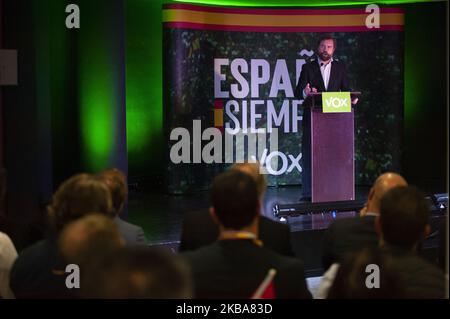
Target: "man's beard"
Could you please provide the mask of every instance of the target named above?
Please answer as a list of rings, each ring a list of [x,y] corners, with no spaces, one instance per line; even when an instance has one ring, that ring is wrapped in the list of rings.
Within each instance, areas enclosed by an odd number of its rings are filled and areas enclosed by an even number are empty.
[[[322,61],[326,62],[330,60],[332,56],[325,52],[321,52],[320,54],[319,52],[319,56]]]

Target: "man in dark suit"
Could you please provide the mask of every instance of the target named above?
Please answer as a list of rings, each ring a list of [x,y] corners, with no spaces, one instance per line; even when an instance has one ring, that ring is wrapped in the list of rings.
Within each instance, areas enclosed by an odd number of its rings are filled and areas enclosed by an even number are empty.
[[[219,234],[219,227],[214,222],[207,210],[203,210],[189,213],[184,217],[183,221],[179,251],[182,252],[191,250],[195,250],[199,248],[214,242],[217,238]],[[287,256],[294,256],[291,243],[290,230],[288,225],[282,224],[261,216],[259,220],[259,229],[260,237],[266,247],[280,254]],[[230,170],[239,170],[249,175],[256,181],[258,188],[258,192],[261,204],[265,193],[267,183],[265,176],[259,172],[260,167],[258,163],[239,163],[232,166]]]
[[[332,223],[325,233],[322,246],[322,260],[325,271],[334,263],[342,262],[346,254],[365,248],[376,247],[378,244],[378,237],[375,230],[375,218],[379,215],[380,209],[380,199],[387,191],[397,186],[406,186],[407,183],[403,177],[395,173],[388,172],[379,176],[370,190],[367,202],[365,206],[357,217],[351,218],[339,219]]]
[[[307,288],[303,265],[300,260],[280,255],[264,247],[264,243],[258,239],[258,221],[260,214],[260,202],[255,181],[248,175],[236,170],[230,170],[216,177],[211,191],[212,205],[210,212],[213,219],[219,226],[220,230],[218,240],[211,244],[195,251],[182,254],[191,268],[194,287],[194,297],[199,298],[215,298],[219,299],[232,298],[251,298],[269,273],[275,270],[276,274],[271,284],[273,295],[278,298],[312,298]]]
[[[67,264],[60,254],[57,243],[58,238],[65,226],[76,220],[94,212],[111,217],[112,211],[111,195],[105,184],[92,175],[86,174],[78,174],[65,181],[58,189],[53,196],[52,201],[48,208],[48,216],[52,231],[46,239],[38,242],[20,252],[12,267],[10,274],[10,286],[16,298],[69,298],[74,296],[75,292],[67,288],[65,268]]]
[[[380,207],[380,213],[375,222],[375,226],[380,239],[380,245],[384,253],[393,259],[393,264],[397,269],[406,291],[405,298],[446,298],[446,286],[448,286],[448,281],[441,269],[419,257],[417,253],[419,243],[423,241],[429,234],[431,229],[429,223],[430,210],[429,205],[422,193],[416,188],[411,186],[405,187],[398,186],[392,189],[382,197]]]
[[[146,241],[145,234],[142,227],[129,223],[121,219],[119,216],[124,206],[128,193],[125,175],[118,169],[109,169],[100,173],[99,176],[107,185],[111,193],[114,211],[115,215],[114,220],[121,234],[125,240],[127,246],[146,245]]]
[[[347,78],[345,65],[337,59],[333,57],[337,44],[336,39],[330,36],[324,36],[318,42],[318,46],[316,52],[316,57],[303,65],[299,80],[295,92],[296,97],[300,99],[304,99],[312,92],[329,92],[350,91],[349,82]],[[311,128],[310,109],[306,108],[303,115],[302,126],[303,131],[302,142],[302,201],[311,201]],[[351,102],[355,104],[357,99]]]

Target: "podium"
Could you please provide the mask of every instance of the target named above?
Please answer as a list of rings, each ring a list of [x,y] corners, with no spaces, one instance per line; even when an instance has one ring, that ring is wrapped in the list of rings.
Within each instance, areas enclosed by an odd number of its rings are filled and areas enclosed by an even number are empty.
[[[304,115],[309,116],[310,129],[311,163],[311,198],[312,202],[325,202],[355,200],[355,172],[354,149],[354,104],[351,108],[351,112],[345,113],[322,113],[322,93],[310,93],[304,101],[303,106],[305,109]],[[350,92],[352,100],[362,94],[359,92]]]

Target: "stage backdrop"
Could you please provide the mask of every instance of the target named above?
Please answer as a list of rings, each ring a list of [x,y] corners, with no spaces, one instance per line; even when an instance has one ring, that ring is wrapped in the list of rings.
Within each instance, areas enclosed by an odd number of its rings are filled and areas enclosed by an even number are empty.
[[[164,108],[164,124],[166,139],[167,180],[170,193],[182,193],[208,189],[214,176],[234,162],[242,160],[244,156],[252,155],[262,163],[268,173],[269,185],[301,185],[302,102],[293,95],[303,63],[314,57],[318,39],[326,33],[338,39],[334,57],[345,63],[352,90],[363,92],[355,111],[355,141],[356,183],[360,185],[370,185],[379,173],[388,170],[399,170],[401,150],[403,99],[403,13],[400,9],[389,7],[380,8],[379,27],[368,28],[367,22],[377,23],[365,11],[365,7],[346,9],[324,9],[316,10],[276,8],[265,9],[200,6],[181,4],[171,4],[163,6]],[[257,143],[251,138],[244,139],[242,144],[236,135],[256,136]]]

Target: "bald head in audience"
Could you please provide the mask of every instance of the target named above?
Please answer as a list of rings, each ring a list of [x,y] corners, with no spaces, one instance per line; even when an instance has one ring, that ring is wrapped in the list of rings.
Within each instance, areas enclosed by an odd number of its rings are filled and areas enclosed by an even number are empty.
[[[377,178],[370,191],[367,202],[364,208],[361,210],[360,215],[363,216],[367,214],[368,212],[376,214],[380,214],[380,201],[384,194],[390,190],[395,187],[402,186],[407,186],[408,184],[404,178],[400,175],[396,173],[392,172],[388,172],[381,175]]]

